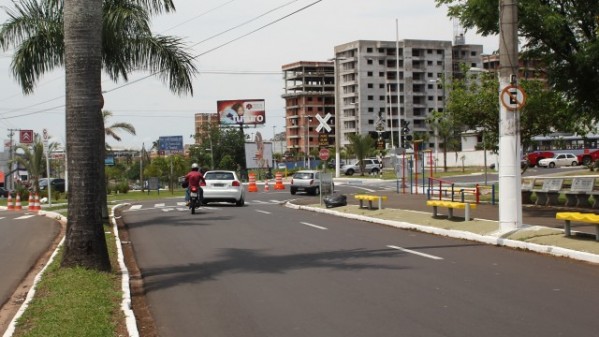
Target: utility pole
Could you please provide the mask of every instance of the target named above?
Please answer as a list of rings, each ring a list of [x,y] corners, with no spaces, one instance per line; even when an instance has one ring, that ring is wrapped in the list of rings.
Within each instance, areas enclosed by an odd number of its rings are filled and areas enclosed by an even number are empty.
[[[8,129],[10,138],[9,158],[8,170],[9,174],[8,175],[8,181],[9,183],[7,187],[11,190],[14,190],[14,174],[13,167],[15,167],[14,160],[15,148],[13,140],[14,132],[17,131],[17,132],[21,130],[22,129]],[[16,165],[16,166],[18,170],[18,165]]]
[[[502,102],[502,98],[500,97],[499,148],[499,215],[500,231],[505,232],[522,227],[522,215],[521,176],[519,161],[520,155],[520,114],[518,110],[509,109]],[[499,42],[500,64],[499,75],[500,93],[510,86],[517,86],[517,80],[519,60],[518,55],[518,23],[517,0],[500,0],[499,5],[500,19],[499,23],[500,27]]]

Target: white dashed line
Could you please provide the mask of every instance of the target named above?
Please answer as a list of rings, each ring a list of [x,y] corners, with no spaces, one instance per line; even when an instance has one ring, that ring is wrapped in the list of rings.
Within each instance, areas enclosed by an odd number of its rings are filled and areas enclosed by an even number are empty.
[[[34,215],[25,215],[23,216],[21,216],[14,219],[16,220],[26,219],[36,216]]]
[[[138,210],[142,208],[144,206],[140,205],[132,205],[130,208],[130,210]]]
[[[158,208],[165,207],[165,203],[158,203],[153,206],[156,208]]]
[[[317,229],[324,230],[328,230],[328,228],[320,226],[305,222],[300,222],[301,224],[312,227]]]
[[[265,214],[273,214],[271,212],[260,210],[254,210],[257,212]]]
[[[390,245],[387,246],[387,247],[398,250],[408,253],[424,257],[431,259],[438,260],[443,260],[443,258],[441,257],[436,256],[423,253],[412,250],[407,249],[396,246]]]

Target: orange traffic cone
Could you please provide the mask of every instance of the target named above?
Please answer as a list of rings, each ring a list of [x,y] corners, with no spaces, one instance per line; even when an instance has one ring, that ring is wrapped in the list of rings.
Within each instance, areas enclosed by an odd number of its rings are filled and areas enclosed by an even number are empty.
[[[249,179],[248,192],[258,192],[258,190],[255,179],[255,174],[249,174]]]
[[[16,203],[14,209],[17,210],[22,210],[21,200],[20,195],[21,194],[17,193],[16,198]]]
[[[264,192],[268,192],[269,190],[268,180],[265,180],[264,191]]]
[[[39,195],[40,194],[36,193],[34,199],[34,207],[35,211],[40,211],[41,209],[41,207]]]
[[[10,210],[14,210],[14,206],[12,198],[12,193],[9,192],[7,202],[7,209]]]
[[[284,185],[282,181],[282,174],[279,172],[277,172],[275,176],[275,182],[274,189],[277,190],[283,190],[285,189]]]
[[[35,203],[33,193],[30,193],[29,195],[28,206],[28,210],[31,211],[35,211]]]

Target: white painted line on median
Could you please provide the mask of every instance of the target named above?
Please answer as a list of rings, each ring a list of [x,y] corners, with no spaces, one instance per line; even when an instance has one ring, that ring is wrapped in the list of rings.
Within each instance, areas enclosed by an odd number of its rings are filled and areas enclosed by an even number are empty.
[[[144,206],[140,205],[132,205],[130,208],[130,210],[138,210],[142,208]]]
[[[300,222],[301,224],[315,228],[322,230],[328,230],[328,228],[320,226],[305,222]]]
[[[441,257],[436,256],[423,253],[412,250],[407,249],[396,246],[390,245],[387,246],[387,247],[398,250],[408,253],[424,257],[436,260],[443,260],[443,258]]]
[[[255,211],[261,213],[266,214],[273,214],[270,212],[261,210],[257,210]]]
[[[15,218],[15,220],[27,219],[36,216],[34,215],[25,215]]]
[[[160,208],[165,207],[165,203],[158,203],[153,206],[156,208]]]

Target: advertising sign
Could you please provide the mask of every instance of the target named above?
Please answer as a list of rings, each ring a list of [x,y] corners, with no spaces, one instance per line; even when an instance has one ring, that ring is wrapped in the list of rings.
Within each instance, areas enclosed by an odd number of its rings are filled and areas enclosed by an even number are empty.
[[[272,143],[268,142],[263,142],[261,145],[260,142],[246,142],[245,145],[246,163],[246,167],[249,169],[260,168],[265,169],[269,168],[272,161]]]
[[[219,115],[219,122],[221,126],[255,125],[261,125],[265,124],[265,101],[262,99],[242,99],[238,100],[229,100],[217,101],[217,111]]]
[[[161,154],[166,155],[181,153],[183,153],[184,148],[183,145],[183,136],[160,136],[159,139],[159,150]]]

